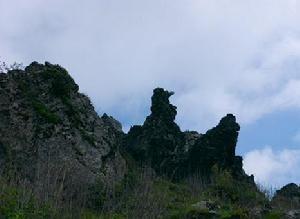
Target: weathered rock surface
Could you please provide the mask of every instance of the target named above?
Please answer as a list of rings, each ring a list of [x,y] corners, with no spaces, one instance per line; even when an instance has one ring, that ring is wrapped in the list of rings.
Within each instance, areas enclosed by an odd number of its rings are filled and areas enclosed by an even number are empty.
[[[242,157],[235,154],[236,146],[238,140],[238,136],[240,127],[236,120],[235,116],[231,114],[227,114],[226,116],[222,118],[217,126],[209,130],[198,138],[188,152],[187,168],[193,173],[196,172],[200,172],[205,175],[209,175],[211,168],[215,165],[222,169],[230,170],[234,177],[240,180],[247,181],[252,184],[254,184],[254,180],[253,176],[246,175],[243,169]]]
[[[176,114],[177,114],[176,107],[169,103],[169,98],[174,92],[168,92],[161,88],[157,88],[153,90],[151,113],[146,119],[142,126],[133,126],[126,137],[125,144],[128,150],[137,161],[149,164],[159,173],[166,173],[172,176],[180,162],[180,158],[182,158],[184,139],[184,135],[180,130],[179,126],[174,122]]]
[[[274,198],[274,199],[279,198],[286,198],[299,199],[300,202],[300,188],[297,184],[293,183],[291,183],[286,185],[279,190],[277,190],[275,195]]]
[[[156,88],[153,92],[151,109],[151,113],[146,119],[142,126],[133,126],[129,132],[125,139],[125,144],[127,149],[137,161],[149,163],[157,172],[162,172],[172,176],[182,176],[200,172],[202,174],[209,175],[212,167],[216,165],[221,168],[232,170],[234,176],[254,182],[252,177],[248,177],[245,173],[242,167],[242,157],[235,155],[235,151],[240,127],[233,115],[229,114],[223,118],[217,126],[208,131],[204,134],[200,134],[194,131],[190,131],[182,132],[179,127],[175,122],[176,111],[176,107],[169,102],[169,97],[175,93],[169,92],[161,88]]]
[[[272,200],[272,204],[273,208],[278,209],[285,211],[286,218],[297,219],[295,218],[300,218],[300,186],[294,183],[290,183],[283,187],[279,190],[277,190]]]
[[[119,147],[126,148],[136,161],[149,165],[159,174],[166,174],[172,177],[192,174],[196,172],[209,173],[213,165],[232,170],[236,176],[245,175],[242,166],[242,158],[234,154],[240,127],[231,113],[225,116],[217,126],[203,134],[192,131],[182,132],[175,122],[177,112],[175,106],[170,103],[169,98],[175,93],[159,88],[154,89],[152,98],[151,113],[146,119],[142,126],[133,126],[127,135],[123,134],[121,123],[106,114],[99,118],[89,100],[85,95],[78,93],[78,87],[65,70],[59,66],[48,63],[44,65],[34,62],[23,70],[14,70],[0,76],[0,167],[2,171],[11,170],[33,181],[37,181],[51,169],[55,174],[64,175],[60,170],[71,172],[72,177],[78,177],[75,181],[81,184],[91,183],[97,178],[121,179],[125,171],[125,161],[119,153]]]
[[[151,113],[146,119],[143,125],[137,125],[132,127],[127,135],[123,133],[121,123],[105,113],[101,118],[96,113],[88,97],[78,92],[78,87],[66,70],[59,66],[48,63],[42,64],[34,62],[23,70],[12,70],[5,74],[0,72],[0,174],[10,180],[18,181],[26,179],[38,195],[42,196],[43,200],[51,200],[52,196],[62,196],[52,200],[67,201],[83,200],[88,196],[83,196],[90,192],[89,200],[85,203],[92,206],[94,200],[97,204],[104,189],[107,194],[104,198],[111,197],[116,188],[125,182],[120,183],[127,171],[127,165],[123,155],[131,161],[131,156],[138,164],[147,165],[153,175],[165,175],[172,179],[184,179],[194,174],[198,176],[211,176],[202,180],[210,179],[211,183],[215,177],[227,175],[213,175],[213,170],[229,174],[232,182],[240,182],[244,186],[253,186],[252,194],[261,194],[255,186],[253,176],[246,175],[243,169],[242,158],[235,153],[240,127],[234,115],[228,114],[213,128],[202,134],[195,131],[188,131],[182,132],[175,122],[177,112],[176,107],[170,103],[169,98],[175,93],[159,88],[154,89],[152,98]],[[295,219],[300,217],[300,187],[295,184],[289,184],[276,192],[271,204],[254,207],[249,213],[260,218],[275,209],[281,209],[285,218]],[[186,218],[220,218],[219,205],[210,201],[200,201],[192,205]],[[219,186],[217,192],[231,197],[231,188],[226,188]],[[238,213],[231,218],[241,218]],[[122,156],[120,151],[125,152]]]
[[[125,170],[125,162],[119,153],[118,149],[123,134],[120,124],[111,117],[104,115],[101,119],[96,113],[88,97],[78,92],[78,87],[64,68],[48,63],[44,65],[34,62],[23,70],[13,70],[5,74],[0,74],[0,169],[2,173],[14,177],[26,178],[37,185],[36,189],[45,190],[52,190],[44,186],[63,185],[65,191],[71,195],[93,183],[97,179],[105,180],[110,179],[117,180],[123,177]]]

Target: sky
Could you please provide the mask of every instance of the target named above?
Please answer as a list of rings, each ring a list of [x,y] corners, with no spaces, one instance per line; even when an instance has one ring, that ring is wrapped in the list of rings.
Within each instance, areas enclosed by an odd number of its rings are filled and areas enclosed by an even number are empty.
[[[278,187],[290,182],[300,183],[300,104],[300,13],[300,2],[296,0],[251,0],[246,1],[230,0],[78,0],[0,0],[0,59],[9,63],[20,62],[26,65],[33,61],[57,63],[66,68],[79,85],[81,91],[89,96],[99,114],[106,112],[122,122],[124,130],[128,130],[132,124],[141,124],[149,112],[150,100],[153,88],[162,87],[175,92],[171,100],[178,108],[177,121],[182,130],[195,130],[203,133],[208,129],[216,125],[221,118],[228,113],[234,113],[241,126],[241,130],[237,150],[244,158],[244,168],[248,174],[254,174],[256,182],[268,186]]]

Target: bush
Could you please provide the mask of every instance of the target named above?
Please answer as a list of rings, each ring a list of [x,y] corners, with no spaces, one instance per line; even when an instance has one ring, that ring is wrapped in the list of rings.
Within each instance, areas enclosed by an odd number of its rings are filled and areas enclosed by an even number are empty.
[[[283,218],[283,213],[279,212],[269,212],[271,213],[267,213],[264,217],[264,219],[279,219]]]
[[[51,93],[56,96],[59,97],[69,97],[71,92],[73,91],[77,92],[78,90],[78,86],[71,77],[65,69],[57,65],[52,65],[48,63],[47,65],[46,63],[47,68],[46,70],[42,72],[42,77],[46,80],[51,80],[52,87],[51,88]]]
[[[53,113],[42,103],[36,100],[34,100],[33,102],[32,100],[32,105],[35,110],[38,114],[40,116],[46,120],[46,122],[56,124],[60,122],[60,118],[54,113]]]
[[[34,196],[32,192],[23,188],[19,186],[10,185],[1,179],[0,182],[0,218],[15,219],[48,218],[55,215],[54,211],[50,207],[46,205],[40,205]]]
[[[241,181],[233,178],[232,174],[229,171],[220,169],[216,166],[214,166],[212,171],[213,173],[212,179],[213,183],[209,191],[212,195],[218,198],[223,202],[239,206],[246,208],[250,208],[257,205],[265,205],[268,201],[264,195],[264,194],[259,191],[255,186],[247,182]]]

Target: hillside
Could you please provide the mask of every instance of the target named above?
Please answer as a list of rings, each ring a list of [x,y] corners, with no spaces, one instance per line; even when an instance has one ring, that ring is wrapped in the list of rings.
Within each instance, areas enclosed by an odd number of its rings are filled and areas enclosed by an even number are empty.
[[[300,218],[300,187],[295,184],[289,184],[277,192],[272,200],[256,186],[253,176],[248,176],[243,169],[242,157],[236,155],[236,148],[240,127],[234,115],[226,114],[217,125],[203,134],[195,131],[182,131],[175,121],[177,110],[168,100],[173,93],[160,88],[154,89],[151,101],[151,112],[142,125],[134,125],[127,134],[123,132],[120,122],[108,115],[98,116],[88,97],[80,93],[78,86],[64,68],[49,63],[41,64],[34,62],[22,70],[16,69],[0,75],[0,218]]]

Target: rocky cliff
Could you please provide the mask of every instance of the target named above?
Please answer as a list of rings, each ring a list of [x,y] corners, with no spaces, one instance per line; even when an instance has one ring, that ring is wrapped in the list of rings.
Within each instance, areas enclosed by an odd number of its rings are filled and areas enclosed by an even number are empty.
[[[110,181],[122,178],[125,172],[125,161],[121,156],[118,149],[123,134],[119,123],[105,114],[101,119],[95,111],[88,97],[78,92],[78,87],[66,70],[59,66],[48,63],[44,65],[34,62],[23,70],[13,70],[5,74],[0,74],[0,170],[2,174],[12,178],[26,179],[35,184],[36,189],[40,189],[41,193],[46,190],[51,192],[53,186],[63,185],[63,189],[68,196],[74,196],[78,190],[82,190],[92,184],[98,179]]]
[[[19,188],[20,181],[25,182],[22,187],[29,185],[39,204],[50,200],[56,204],[55,209],[60,208],[60,203],[65,204],[69,202],[73,210],[76,208],[86,210],[86,207],[108,212],[122,212],[130,218],[131,212],[137,213],[136,219],[154,215],[158,216],[171,214],[169,206],[176,210],[181,209],[176,215],[219,215],[223,215],[224,211],[231,215],[260,215],[275,213],[268,207],[269,203],[276,209],[281,209],[288,218],[299,218],[299,205],[300,199],[299,186],[291,183],[277,192],[271,203],[265,197],[255,186],[253,176],[246,175],[242,166],[242,157],[235,154],[240,127],[234,115],[228,114],[214,127],[203,134],[193,131],[181,131],[175,121],[177,109],[168,99],[175,93],[159,88],[154,89],[151,101],[151,112],[142,125],[134,125],[127,134],[123,133],[121,123],[108,115],[98,116],[88,97],[80,93],[77,85],[64,68],[49,63],[41,64],[34,62],[22,70],[11,70],[0,75],[0,185],[11,186]],[[10,200],[12,196],[4,190],[0,190],[0,215],[9,215],[13,212],[19,212],[19,208],[6,212],[11,207],[6,200]],[[203,197],[217,199],[220,203],[213,203],[213,210],[206,206],[210,201],[198,199]],[[197,181],[189,185],[190,178]],[[236,213],[242,207],[244,211]],[[79,200],[85,203],[74,203]],[[152,208],[157,204],[156,211]],[[186,209],[187,205],[194,208]],[[228,209],[228,202],[232,208]],[[193,204],[195,200],[201,201]],[[32,206],[28,200],[28,206]],[[186,218],[198,218],[193,216]],[[165,206],[162,210],[161,205]]]
[[[242,168],[242,158],[235,155],[235,149],[240,128],[234,116],[229,114],[223,118],[217,126],[203,134],[195,132],[182,132],[175,122],[177,112],[175,106],[170,103],[169,98],[175,93],[159,88],[154,89],[152,98],[151,113],[146,119],[142,126],[133,126],[127,135],[122,132],[121,123],[106,114],[101,117],[97,115],[88,97],[78,92],[78,87],[66,70],[59,66],[48,63],[44,65],[34,62],[23,70],[13,70],[0,75],[0,169],[5,172],[7,170],[33,181],[38,181],[54,170],[58,175],[62,175],[61,170],[68,171],[78,184],[92,183],[97,177],[104,178],[122,178],[126,168],[125,162],[119,152],[119,148],[125,148],[137,162],[150,166],[159,174],[166,174],[171,177],[180,177],[198,172],[208,175],[213,165],[217,165],[221,168],[230,169],[236,175],[245,175]]]

